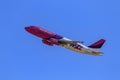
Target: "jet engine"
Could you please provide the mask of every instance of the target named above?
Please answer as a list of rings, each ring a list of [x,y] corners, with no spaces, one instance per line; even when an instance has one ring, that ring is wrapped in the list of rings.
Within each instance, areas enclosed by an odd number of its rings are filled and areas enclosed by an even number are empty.
[[[52,38],[50,38],[51,43],[54,44],[59,45],[58,39]]]
[[[43,43],[48,45],[53,46],[54,44],[59,45],[59,43],[57,39],[51,38],[49,39],[43,39],[42,41]]]
[[[44,39],[41,41],[45,44],[50,45],[48,46],[53,46],[53,42],[52,44],[51,41]]]

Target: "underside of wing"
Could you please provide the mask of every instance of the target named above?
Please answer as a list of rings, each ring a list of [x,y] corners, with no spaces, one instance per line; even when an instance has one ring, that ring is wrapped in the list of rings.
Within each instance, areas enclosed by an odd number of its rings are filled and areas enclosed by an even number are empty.
[[[64,44],[76,44],[81,42],[79,41],[73,41],[63,40],[59,40],[59,43]]]

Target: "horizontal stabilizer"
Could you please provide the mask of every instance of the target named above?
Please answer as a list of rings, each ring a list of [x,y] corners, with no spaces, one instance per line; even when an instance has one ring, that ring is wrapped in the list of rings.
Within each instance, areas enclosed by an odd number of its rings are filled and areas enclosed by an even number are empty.
[[[94,49],[99,48],[97,49],[101,48],[105,41],[104,39],[100,39],[100,40],[96,42],[89,46],[87,47],[92,48],[96,48]]]

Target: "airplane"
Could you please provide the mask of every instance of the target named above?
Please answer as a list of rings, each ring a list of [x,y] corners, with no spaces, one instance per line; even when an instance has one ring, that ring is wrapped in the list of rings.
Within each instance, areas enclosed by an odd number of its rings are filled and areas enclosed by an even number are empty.
[[[73,51],[81,53],[86,54],[97,56],[101,56],[104,54],[101,52],[99,52],[99,50],[105,42],[105,39],[101,39],[94,43],[88,46],[86,46],[82,43],[84,42],[76,41],[72,40],[67,38],[54,33],[47,30],[43,28],[36,26],[28,26],[24,28],[26,29],[25,30],[31,34],[32,34],[40,38],[42,38],[42,42],[47,45],[52,46],[56,45],[59,46],[69,49]]]

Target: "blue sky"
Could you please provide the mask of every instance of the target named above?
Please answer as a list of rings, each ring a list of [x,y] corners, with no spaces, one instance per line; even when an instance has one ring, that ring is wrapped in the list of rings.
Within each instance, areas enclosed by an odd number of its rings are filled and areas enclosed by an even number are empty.
[[[119,0],[0,0],[0,30],[1,28],[0,34],[1,38],[0,43],[0,80],[120,80],[120,61],[119,63],[120,58],[120,54],[119,50],[120,40],[119,36],[120,34],[120,9]],[[35,25],[40,26],[54,32],[66,37],[76,40],[85,41],[84,45],[89,45],[94,42],[104,37],[107,41],[101,50],[105,54],[101,57],[98,57],[87,55],[80,54],[57,46],[52,47],[42,44],[41,39],[27,33],[24,29],[24,26]]]

